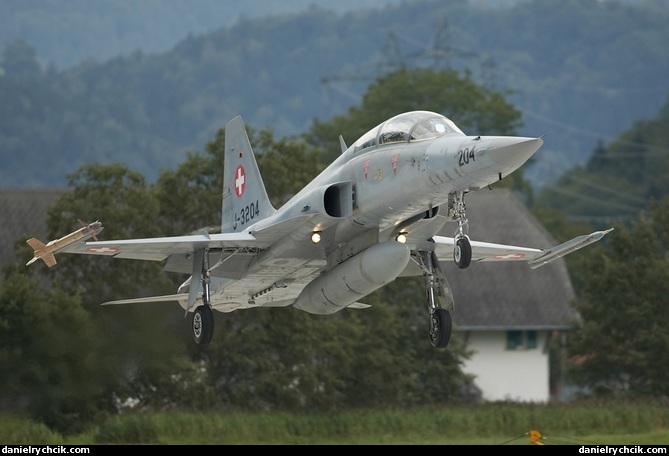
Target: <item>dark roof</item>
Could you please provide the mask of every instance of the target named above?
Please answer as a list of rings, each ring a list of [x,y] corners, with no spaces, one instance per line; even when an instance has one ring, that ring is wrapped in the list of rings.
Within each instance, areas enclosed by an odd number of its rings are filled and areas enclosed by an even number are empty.
[[[0,189],[0,214],[2,214],[2,222],[0,226],[0,266],[12,262],[16,259],[14,248],[16,242],[22,238],[36,237],[44,242],[48,242],[46,222],[48,207],[65,191],[60,189]]]
[[[468,269],[460,270],[450,261],[442,262],[442,269],[453,291],[455,303],[454,322],[458,330],[481,330],[516,329],[520,330],[567,329],[573,326],[578,315],[571,305],[576,296],[563,258],[533,270],[524,262],[472,263]],[[506,189],[483,190],[466,195],[467,217],[469,221],[469,237],[474,240],[539,248],[548,248],[558,244],[543,227],[514,193]],[[456,227],[455,223],[448,223],[441,234],[452,237]]]
[[[468,269],[462,270],[456,268],[452,261],[445,261],[443,270],[453,290],[455,301],[454,321],[458,330],[535,329],[566,329],[572,326],[576,315],[570,304],[575,297],[563,258],[534,270],[530,269],[525,262],[484,263],[473,263]],[[496,189],[473,192],[466,197],[470,237],[475,240],[542,248],[556,245],[555,241],[533,216],[521,201],[510,190]],[[47,209],[65,190],[49,189],[0,189],[0,212],[3,216],[0,232],[0,265],[15,260],[14,245],[19,238],[33,236],[48,242],[46,223]],[[448,223],[441,234],[452,237],[456,227],[455,223]]]

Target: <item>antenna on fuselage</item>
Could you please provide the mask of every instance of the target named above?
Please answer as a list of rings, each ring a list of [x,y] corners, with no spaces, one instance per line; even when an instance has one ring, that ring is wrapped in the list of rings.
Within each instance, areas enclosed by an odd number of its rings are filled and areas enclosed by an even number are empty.
[[[348,148],[344,140],[342,134],[341,136],[340,134],[339,139],[341,150],[341,152],[344,153]]]

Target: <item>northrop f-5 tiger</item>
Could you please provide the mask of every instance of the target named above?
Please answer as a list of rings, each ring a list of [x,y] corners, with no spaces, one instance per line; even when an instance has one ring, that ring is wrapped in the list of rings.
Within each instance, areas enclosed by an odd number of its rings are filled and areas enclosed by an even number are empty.
[[[452,331],[453,294],[439,263],[452,260],[462,270],[473,262],[496,261],[523,261],[534,269],[601,239],[610,229],[580,236],[553,248],[532,248],[470,240],[464,196],[499,181],[523,165],[543,144],[542,138],[506,136],[467,136],[448,118],[435,112],[413,111],[397,115],[375,127],[348,147],[340,135],[341,155],[307,185],[277,210],[270,202],[241,116],[226,123],[221,232],[157,238],[81,242],[69,245],[59,252],[112,256],[116,258],[165,262],[163,270],[190,275],[175,294],[113,301],[103,304],[122,304],[167,301],[176,301],[191,317],[191,329],[196,344],[210,343],[214,328],[213,310],[225,312],[256,307],[294,307],[313,314],[332,314],[347,308],[364,309],[364,297],[401,276],[420,275],[425,276],[429,339],[433,348],[447,347]],[[453,223],[453,237],[438,235],[447,223]]]

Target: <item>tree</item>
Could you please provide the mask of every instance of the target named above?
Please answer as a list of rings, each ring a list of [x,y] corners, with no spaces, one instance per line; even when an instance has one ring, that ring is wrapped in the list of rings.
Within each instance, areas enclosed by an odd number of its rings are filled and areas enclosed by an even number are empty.
[[[586,259],[585,273],[587,278],[583,291],[583,301],[576,304],[584,323],[571,337],[569,350],[574,364],[571,375],[578,384],[592,388],[596,391],[662,397],[669,395],[669,371],[665,368],[669,363],[669,332],[667,328],[669,309],[666,305],[666,297],[669,292],[669,197],[651,203],[649,213],[643,213],[631,227],[617,226],[608,249]]]
[[[632,222],[640,212],[647,209],[650,201],[660,199],[668,194],[666,180],[669,170],[669,155],[666,151],[669,144],[669,96],[655,118],[637,122],[606,147],[600,141],[585,166],[577,166],[562,175],[555,184],[546,186],[538,195],[535,202],[537,207],[552,207],[572,217],[578,217],[594,222],[622,221]]]
[[[58,259],[58,267],[49,272],[56,287],[63,292],[80,295],[84,307],[92,316],[92,324],[98,339],[99,355],[104,357],[109,380],[105,385],[106,398],[114,407],[122,407],[127,398],[140,407],[156,406],[167,407],[197,396],[185,393],[185,385],[197,385],[197,371],[185,361],[185,345],[191,342],[183,312],[163,303],[125,306],[101,307],[100,303],[121,298],[172,294],[180,282],[178,277],[166,275],[160,262],[137,261],[84,255],[60,255]],[[165,217],[161,217],[160,206],[154,189],[146,185],[143,176],[119,164],[83,166],[69,177],[71,191],[64,194],[49,210],[48,227],[53,238],[71,231],[77,217],[87,221],[100,220],[105,228],[100,235],[102,239],[112,239],[156,237],[172,231]]]
[[[46,291],[40,290],[38,281],[29,274],[24,266],[10,265],[5,269],[0,285],[0,376],[3,380],[0,402],[5,410],[27,411],[32,417],[63,433],[78,433],[94,422],[98,416],[106,411],[105,387],[109,382],[104,358],[99,356],[100,346],[89,314],[83,307],[79,296],[58,290]]]
[[[29,79],[33,80],[40,77],[42,72],[39,64],[37,60],[36,50],[23,40],[17,40],[7,45],[2,54],[2,66],[6,76],[16,80]]]
[[[155,197],[141,174],[131,171],[127,166],[119,164],[99,165],[84,165],[68,178],[71,191],[64,194],[49,210],[48,219],[49,234],[54,238],[72,231],[73,226],[79,225],[78,219],[88,222],[100,220],[104,227],[104,239],[139,238],[160,236],[170,229],[159,222],[159,207]],[[159,263],[122,260],[111,261],[107,258],[83,255],[64,255],[59,258],[59,267],[53,270],[54,279],[61,288],[74,291],[80,290],[85,298],[84,304],[99,312],[99,303],[119,298],[119,290],[131,295],[143,292],[162,294],[173,291],[172,282],[167,280]]]
[[[381,405],[392,406],[418,406],[451,403],[461,398],[471,385],[472,379],[461,371],[461,365],[470,355],[461,339],[454,337],[446,349],[434,349],[429,342],[428,331],[428,313],[424,277],[399,278],[366,298],[365,302],[372,304],[372,308],[355,315],[362,325],[362,332],[356,342],[356,357],[348,384],[347,396],[351,405],[359,404],[370,407]]]

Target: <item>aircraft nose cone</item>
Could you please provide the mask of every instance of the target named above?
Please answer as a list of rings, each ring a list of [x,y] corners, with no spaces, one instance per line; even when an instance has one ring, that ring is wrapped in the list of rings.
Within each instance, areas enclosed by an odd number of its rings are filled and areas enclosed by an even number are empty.
[[[493,161],[501,166],[515,170],[523,164],[540,148],[543,143],[542,138],[518,137],[497,137],[492,139],[488,149],[488,154]]]

